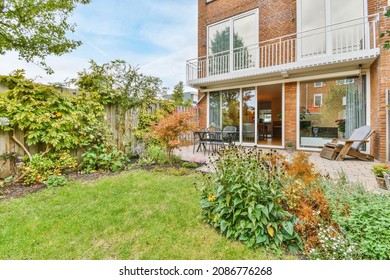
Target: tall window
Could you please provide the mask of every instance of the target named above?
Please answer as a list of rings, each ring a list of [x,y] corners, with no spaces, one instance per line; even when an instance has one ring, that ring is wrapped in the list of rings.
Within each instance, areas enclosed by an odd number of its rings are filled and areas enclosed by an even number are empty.
[[[215,75],[227,73],[236,70],[246,69],[255,66],[257,54],[255,45],[258,41],[257,27],[258,25],[258,17],[257,10],[255,10],[209,26],[208,29],[208,69],[209,75]]]
[[[320,89],[322,93],[318,93],[318,89],[314,87],[312,82],[302,82],[300,85],[300,145],[303,147],[321,147],[324,143],[328,142],[333,138],[348,138],[352,134],[353,130],[366,124],[366,94],[365,90],[366,84],[366,75],[359,77],[352,77],[348,79],[334,79],[324,81],[323,87]],[[350,83],[340,83],[340,81],[348,81]]]
[[[364,4],[365,0],[299,0],[298,5],[300,16],[299,22],[301,34],[300,38],[301,54],[302,58],[327,54],[333,54],[342,53],[359,50],[364,48],[364,41],[365,37],[364,30]]]

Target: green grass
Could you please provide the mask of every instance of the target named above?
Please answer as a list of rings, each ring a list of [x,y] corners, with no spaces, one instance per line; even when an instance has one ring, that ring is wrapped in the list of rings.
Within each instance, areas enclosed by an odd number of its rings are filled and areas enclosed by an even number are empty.
[[[74,182],[62,188],[45,190],[29,196],[0,203],[0,259],[159,259],[259,259],[292,258],[286,255],[277,256],[263,250],[251,250],[239,242],[225,239],[210,227],[199,220],[200,211],[198,194],[193,185],[197,179],[195,175],[177,177],[158,172],[135,171],[90,182]]]

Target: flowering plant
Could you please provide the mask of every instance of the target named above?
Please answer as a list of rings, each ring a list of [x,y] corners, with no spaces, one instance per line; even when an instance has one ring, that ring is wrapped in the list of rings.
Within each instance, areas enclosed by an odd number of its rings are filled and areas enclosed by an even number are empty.
[[[338,130],[343,133],[345,132],[345,119],[338,119],[335,121],[338,127]]]
[[[373,164],[371,171],[375,176],[380,177],[385,177],[383,176],[387,173],[390,173],[390,167],[388,165],[384,164],[375,164],[374,166]]]
[[[9,126],[10,122],[8,118],[4,117],[0,117],[0,127],[3,126]]]
[[[340,260],[351,260],[357,258],[359,254],[356,244],[353,244],[340,233],[332,226],[328,226],[320,225],[318,235],[320,241],[320,245],[316,248],[311,249],[308,256],[312,259],[317,259]]]

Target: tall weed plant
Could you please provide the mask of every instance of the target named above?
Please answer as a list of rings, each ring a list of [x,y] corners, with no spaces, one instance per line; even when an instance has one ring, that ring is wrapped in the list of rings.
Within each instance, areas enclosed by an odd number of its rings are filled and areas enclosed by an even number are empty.
[[[202,216],[205,222],[216,228],[226,237],[242,241],[250,247],[268,246],[278,248],[287,248],[291,251],[297,251],[302,250],[302,242],[294,227],[295,218],[283,208],[282,204],[285,197],[282,191],[284,188],[281,178],[285,175],[284,158],[275,152],[265,153],[255,148],[247,149],[235,146],[230,146],[220,150],[217,160],[212,161],[210,168],[215,169],[215,174],[205,176],[200,185]]]

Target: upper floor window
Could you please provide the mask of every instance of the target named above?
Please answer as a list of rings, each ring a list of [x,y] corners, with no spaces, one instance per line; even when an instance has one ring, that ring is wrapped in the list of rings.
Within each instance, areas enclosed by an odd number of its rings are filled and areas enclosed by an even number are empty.
[[[217,23],[208,26],[208,47],[207,47],[209,59],[209,75],[227,73],[233,70],[237,70],[244,69],[255,66],[257,52],[256,51],[256,44],[258,41],[258,13],[256,9],[247,13],[239,15]]]
[[[326,54],[334,54],[341,53],[363,49],[364,45],[364,20],[366,0],[298,0],[298,31],[302,32],[300,36],[301,39],[300,50],[301,57],[305,57],[316,56]]]

